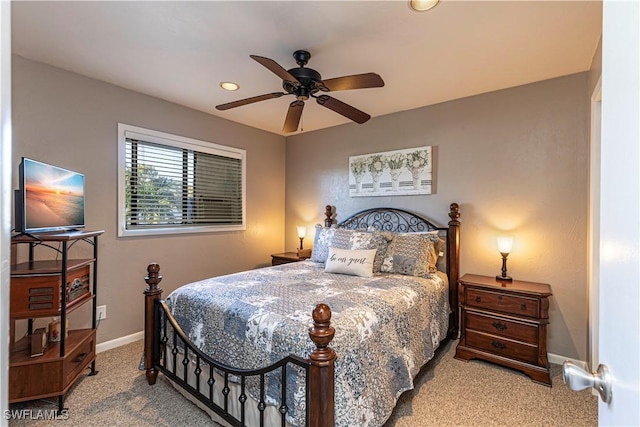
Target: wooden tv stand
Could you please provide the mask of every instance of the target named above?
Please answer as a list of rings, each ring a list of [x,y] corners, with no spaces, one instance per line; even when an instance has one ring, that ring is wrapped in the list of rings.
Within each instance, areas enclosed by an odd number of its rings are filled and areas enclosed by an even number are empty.
[[[96,346],[96,306],[98,237],[104,231],[73,231],[60,233],[24,234],[12,236],[11,245],[29,244],[29,260],[11,266],[10,314],[11,326],[9,376],[9,402],[13,403],[58,396],[58,410],[63,411],[65,395],[86,368],[90,367],[90,375],[98,374],[95,368]],[[44,354],[31,357],[31,337],[33,333],[33,318],[60,317],[60,341],[48,342]],[[69,313],[91,301],[92,313],[91,328],[67,331],[66,324]],[[92,257],[81,259],[68,259],[69,248],[82,241],[92,246]],[[27,336],[15,342],[15,320],[26,319],[28,323]],[[54,259],[35,259],[34,253],[37,246],[43,246],[52,250],[56,255]]]

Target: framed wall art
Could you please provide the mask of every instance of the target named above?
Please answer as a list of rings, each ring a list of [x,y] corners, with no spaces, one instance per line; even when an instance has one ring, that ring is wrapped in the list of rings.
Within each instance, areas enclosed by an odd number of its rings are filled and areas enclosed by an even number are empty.
[[[379,196],[410,195],[431,194],[432,180],[432,146],[424,146],[415,148],[375,153],[349,157],[349,192],[351,197]]]

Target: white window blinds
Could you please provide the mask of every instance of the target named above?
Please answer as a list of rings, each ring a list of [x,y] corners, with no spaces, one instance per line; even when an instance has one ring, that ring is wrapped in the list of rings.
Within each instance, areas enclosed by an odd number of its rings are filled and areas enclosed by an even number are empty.
[[[128,128],[123,131],[122,166],[123,172],[122,183],[124,204],[121,231],[121,235],[144,234],[155,234],[244,229],[245,223],[245,199],[244,195],[245,151],[152,131],[142,132]]]

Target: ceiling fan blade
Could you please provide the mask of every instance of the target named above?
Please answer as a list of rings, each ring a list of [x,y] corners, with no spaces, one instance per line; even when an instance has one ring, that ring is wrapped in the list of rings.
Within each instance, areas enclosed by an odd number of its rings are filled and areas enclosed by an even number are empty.
[[[350,119],[355,122],[360,124],[364,123],[370,119],[370,115],[350,105],[331,97],[327,95],[321,95],[316,98],[317,103],[338,113]]]
[[[282,92],[274,92],[276,93],[271,93],[253,97],[252,97],[219,105],[218,104],[215,108],[222,111],[237,107],[261,101],[280,97],[286,94]]]
[[[275,61],[269,58],[259,56],[255,55],[250,55],[250,57],[274,73],[280,77],[284,81],[288,81],[294,84],[300,84],[300,82],[292,75]]]
[[[296,100],[290,104],[285,121],[283,127],[283,131],[288,133],[297,131],[298,127],[303,110],[304,106],[304,101]]]
[[[366,73],[362,74],[354,75],[340,77],[329,79],[323,81],[324,87],[329,91],[334,91],[356,89],[380,87],[384,87],[384,82],[378,74],[374,73]]]

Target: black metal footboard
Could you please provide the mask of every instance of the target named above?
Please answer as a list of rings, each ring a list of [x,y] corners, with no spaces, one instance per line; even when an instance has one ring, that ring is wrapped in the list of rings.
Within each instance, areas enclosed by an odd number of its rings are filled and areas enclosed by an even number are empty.
[[[195,346],[185,334],[173,316],[164,300],[155,300],[155,324],[161,326],[155,328],[153,355],[153,363],[156,369],[213,411],[231,425],[240,427],[246,425],[246,412],[253,403],[259,412],[259,426],[265,426],[265,411],[267,407],[266,384],[268,376],[278,375],[280,379],[280,401],[277,406],[280,414],[280,424],[284,427],[292,402],[287,401],[288,394],[287,385],[292,386],[287,380],[292,368],[304,374],[305,391],[304,408],[297,408],[298,411],[304,409],[304,425],[309,426],[309,369],[311,364],[308,360],[292,355],[264,368],[248,370],[235,368],[216,362]],[[238,402],[240,406],[239,413],[231,411],[231,390],[234,386],[239,388]],[[247,389],[250,382],[254,383],[254,390],[259,393],[252,399]],[[223,381],[222,388],[216,387],[216,383]]]
[[[335,334],[334,328],[330,326],[331,310],[326,304],[318,304],[312,312],[313,326],[309,328],[309,337],[316,346],[307,359],[290,355],[269,366],[250,370],[234,368],[217,362],[203,352],[189,340],[171,313],[165,301],[161,299],[162,289],[157,286],[163,278],[159,275],[160,267],[156,262],[147,267],[145,298],[145,322],[144,367],[148,384],[155,384],[158,373],[162,373],[229,424],[242,427],[247,426],[247,414],[257,412],[252,418],[261,426],[267,425],[267,412],[271,412],[270,418],[280,418],[280,425],[284,427],[287,423],[312,427],[334,427],[334,374],[336,355],[329,345]],[[269,421],[271,427],[274,421]]]

